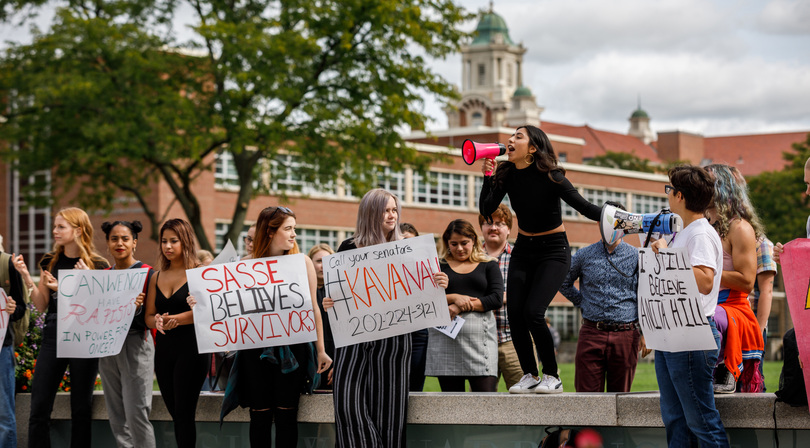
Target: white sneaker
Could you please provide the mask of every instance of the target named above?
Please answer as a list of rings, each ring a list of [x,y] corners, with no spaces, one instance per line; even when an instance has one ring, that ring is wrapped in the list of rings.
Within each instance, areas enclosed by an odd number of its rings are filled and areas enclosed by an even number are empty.
[[[549,375],[543,374],[541,381],[539,383],[535,388],[534,392],[542,394],[554,394],[563,392],[563,385],[560,379]]]
[[[726,368],[724,364],[717,367],[717,372],[714,385],[713,386],[714,393],[719,394],[730,394],[735,393],[736,385],[736,381],[731,373]]]
[[[537,379],[535,379],[531,373],[528,373],[523,376],[519,382],[514,385],[509,389],[509,393],[516,394],[525,394],[534,392],[536,387],[541,382]]]

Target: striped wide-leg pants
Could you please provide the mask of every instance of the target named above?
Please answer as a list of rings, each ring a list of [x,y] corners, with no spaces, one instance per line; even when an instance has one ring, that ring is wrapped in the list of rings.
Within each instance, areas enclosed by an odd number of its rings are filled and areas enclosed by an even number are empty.
[[[375,341],[337,348],[334,370],[334,389],[333,393],[337,436],[336,448],[405,448],[406,423],[411,353],[411,342],[410,333]]]

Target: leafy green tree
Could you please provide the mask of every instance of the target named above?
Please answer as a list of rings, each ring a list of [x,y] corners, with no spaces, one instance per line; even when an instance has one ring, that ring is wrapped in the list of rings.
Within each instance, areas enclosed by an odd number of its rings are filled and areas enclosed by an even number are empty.
[[[761,219],[765,225],[768,238],[775,242],[786,242],[806,235],[805,227],[808,215],[808,199],[804,194],[806,187],[804,183],[804,166],[806,161],[810,156],[810,134],[808,134],[807,141],[793,144],[793,151],[783,153],[783,158],[791,163],[781,171],[765,172],[747,179],[751,199]]]
[[[244,2],[213,0],[119,0],[115,1],[71,2],[58,8],[52,27],[45,32],[35,31],[32,43],[8,47],[0,62],[0,97],[7,99],[0,139],[12,143],[0,152],[0,156],[15,163],[23,175],[50,168],[66,192],[79,190],[78,200],[84,207],[110,209],[122,191],[138,199],[156,230],[163,217],[152,205],[150,186],[158,179],[165,181],[190,220],[202,248],[212,248],[202,228],[202,211],[192,186],[201,173],[211,169],[216,152],[231,153],[240,187],[227,239],[235,239],[241,230],[250,198],[262,189],[260,170],[281,151],[298,155],[304,166],[298,174],[314,183],[329,183],[338,175],[356,192],[376,183],[375,167],[384,160],[397,170],[406,164],[424,171],[432,158],[405,146],[397,130],[424,127],[423,96],[428,93],[445,102],[457,97],[451,85],[427,65],[426,57],[442,58],[456,51],[467,35],[458,28],[470,16],[451,0],[251,0]],[[49,5],[41,0],[16,0],[4,3],[1,18],[30,13]],[[182,11],[192,11],[190,39],[179,42],[180,27],[172,19]]]
[[[650,173],[655,172],[655,168],[651,166],[649,160],[640,158],[634,154],[622,152],[607,151],[604,155],[594,157],[585,162],[585,164],[595,166],[628,170]]]

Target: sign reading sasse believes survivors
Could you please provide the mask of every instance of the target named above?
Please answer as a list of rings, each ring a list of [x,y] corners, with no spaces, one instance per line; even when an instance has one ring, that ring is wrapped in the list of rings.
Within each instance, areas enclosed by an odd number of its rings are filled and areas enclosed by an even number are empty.
[[[650,248],[641,248],[639,252],[638,311],[640,325],[645,338],[647,348],[661,351],[674,352],[717,349],[709,322],[703,311],[702,303],[686,248],[661,249],[657,255]]]
[[[292,344],[315,341],[317,336],[304,254],[295,254],[276,257],[245,260],[201,267],[186,271],[190,293],[198,302],[193,309],[195,329],[199,354]]]
[[[58,281],[57,328],[57,358],[96,358],[116,355],[120,352],[130,328],[136,309],[135,300],[144,288],[148,273],[148,268],[115,270],[60,270]]]
[[[432,234],[338,253],[323,258],[325,294],[334,300],[335,305],[328,313],[336,348],[408,333],[425,328],[451,324],[445,290],[437,285],[433,278],[433,274],[441,271]]]

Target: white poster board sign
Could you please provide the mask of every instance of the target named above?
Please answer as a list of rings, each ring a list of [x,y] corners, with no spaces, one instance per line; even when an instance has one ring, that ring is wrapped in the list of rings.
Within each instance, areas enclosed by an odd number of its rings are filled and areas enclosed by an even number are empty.
[[[674,352],[717,349],[708,320],[704,314],[702,304],[686,248],[661,249],[657,255],[650,248],[640,248],[639,253],[638,312],[640,325],[645,338],[647,348],[661,351]]]
[[[208,353],[294,344],[315,341],[317,336],[304,254],[285,255],[285,256],[246,260],[200,267],[186,271],[190,294],[195,297],[197,303],[193,310],[198,353]]]
[[[433,278],[433,274],[441,271],[432,234],[418,237],[336,253],[323,258],[325,293],[335,301],[335,306],[328,313],[336,347],[377,340],[435,326],[447,325],[451,322],[444,288],[438,287]]]
[[[4,290],[0,287],[0,347],[2,347],[6,334],[10,319],[10,314],[6,311],[8,298]]]
[[[97,358],[116,355],[121,351],[136,311],[135,300],[144,288],[148,273],[148,268],[105,270],[60,270],[58,282],[57,331],[57,358]]]
[[[210,264],[220,264],[238,261],[240,258],[233,244],[230,240],[226,240],[228,241],[223,249]]]

